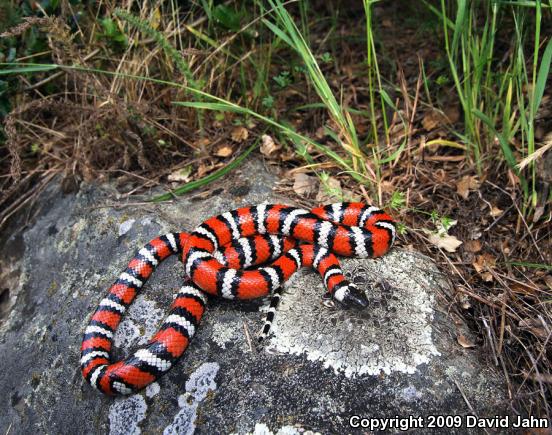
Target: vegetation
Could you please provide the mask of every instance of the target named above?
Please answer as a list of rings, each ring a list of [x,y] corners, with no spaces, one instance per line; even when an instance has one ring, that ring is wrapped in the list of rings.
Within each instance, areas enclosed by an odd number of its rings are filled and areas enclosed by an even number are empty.
[[[109,176],[130,194],[145,193],[155,200],[166,200],[219,179],[256,152],[289,171],[282,188],[305,204],[357,198],[392,208],[402,222],[402,243],[431,254],[451,276],[456,293],[450,300],[452,310],[467,320],[478,338],[473,344],[459,338],[461,347],[483,346],[502,369],[514,409],[550,418],[552,390],[551,228],[552,212],[552,96],[549,77],[552,58],[552,3],[539,0],[425,0],[420,4],[391,2],[245,1],[202,0],[185,7],[174,0],[129,3],[117,10],[112,2],[45,0],[36,2],[7,0],[0,9],[0,117],[4,118],[0,149],[0,226],[5,226],[54,175],[62,174],[67,190],[81,182]],[[153,187],[163,186],[169,192],[160,196],[148,192]]]

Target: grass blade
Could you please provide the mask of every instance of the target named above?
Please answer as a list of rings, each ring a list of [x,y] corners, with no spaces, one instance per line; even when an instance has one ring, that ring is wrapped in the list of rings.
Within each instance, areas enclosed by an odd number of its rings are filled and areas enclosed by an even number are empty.
[[[18,74],[29,73],[48,71],[54,70],[59,68],[58,65],[50,64],[39,64],[33,65],[23,67],[0,70],[0,75]]]
[[[541,102],[543,97],[545,88],[549,73],[552,60],[552,38],[548,42],[541,60],[541,64],[539,70],[535,87],[535,93],[533,103],[533,113],[536,113]]]
[[[150,200],[152,202],[160,202],[172,199],[176,196],[179,196],[208,184],[222,177],[230,172],[240,165],[251,152],[258,146],[261,135],[259,138],[237,158],[226,166],[198,180],[187,183],[173,191],[155,197]]]

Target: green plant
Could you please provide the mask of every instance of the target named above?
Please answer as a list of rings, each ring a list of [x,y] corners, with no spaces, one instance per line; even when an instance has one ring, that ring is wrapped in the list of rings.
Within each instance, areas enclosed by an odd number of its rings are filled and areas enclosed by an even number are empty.
[[[320,60],[323,64],[324,63],[328,64],[333,62],[333,58],[331,54],[329,52],[325,52],[320,56]]]
[[[235,10],[224,4],[218,4],[212,11],[212,17],[216,23],[222,26],[227,29],[234,31],[238,31],[240,28],[240,23],[242,19],[243,15]]]
[[[503,158],[512,172],[519,177],[524,196],[535,207],[537,202],[535,164],[532,160],[527,171],[521,172],[518,166],[519,154],[522,158],[535,154],[535,120],[544,92],[552,58],[552,38],[548,41],[540,57],[542,11],[543,7],[552,7],[537,1],[481,1],[457,0],[454,12],[450,10],[454,5],[441,0],[441,11],[431,8],[442,20],[445,48],[456,92],[463,110],[465,130],[459,137],[467,144],[470,156],[481,174],[483,158],[491,154],[496,137]],[[514,26],[512,45],[507,63],[497,71],[496,66],[495,40],[499,28],[510,19]],[[533,40],[531,71],[527,70],[526,48],[529,40]],[[448,17],[455,15],[454,21]]]
[[[278,74],[279,75],[273,77],[273,79],[281,89],[285,88],[291,84],[292,83],[292,79],[289,71],[282,71],[282,72]]]
[[[265,108],[269,109],[273,108],[274,104],[274,99],[270,94],[262,99],[262,104]]]
[[[392,194],[390,201],[388,206],[393,210],[400,210],[405,207],[406,201],[405,194],[402,192],[398,191],[394,191]]]
[[[111,44],[119,48],[124,48],[128,45],[128,41],[126,36],[118,26],[116,22],[112,19],[108,17],[100,20],[100,23],[103,30],[97,34],[98,36],[106,40]]]

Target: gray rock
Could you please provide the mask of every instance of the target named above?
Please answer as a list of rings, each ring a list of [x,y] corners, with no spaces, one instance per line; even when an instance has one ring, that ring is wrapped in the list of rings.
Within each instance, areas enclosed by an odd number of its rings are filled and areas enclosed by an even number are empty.
[[[186,354],[167,375],[137,395],[116,399],[105,397],[86,384],[80,375],[79,352],[82,333],[94,308],[134,253],[151,238],[169,231],[190,230],[210,216],[242,206],[264,202],[287,202],[272,193],[275,180],[258,161],[252,161],[206,193],[191,195],[168,204],[121,204],[112,188],[88,186],[75,195],[63,195],[54,183],[45,191],[39,201],[40,213],[32,226],[21,235],[9,236],[1,248],[3,291],[0,331],[0,353],[2,360],[0,375],[0,433],[177,433],[264,433],[293,434],[308,430],[329,433],[351,432],[348,419],[353,415],[370,418],[421,416],[426,427],[432,414],[493,416],[507,413],[505,393],[497,376],[479,361],[477,350],[461,348],[455,341],[456,332],[445,307],[439,304],[440,295],[449,290],[446,280],[427,257],[397,248],[380,260],[343,259],[343,266],[349,277],[368,292],[370,303],[368,310],[358,311],[325,306],[322,302],[323,288],[318,274],[303,269],[288,282],[270,339],[261,348],[255,344],[255,336],[262,324],[267,301],[242,302],[211,299],[204,321]],[[145,342],[158,326],[183,278],[183,267],[174,257],[161,265],[130,310],[116,335],[117,357],[122,357],[129,348]],[[445,432],[466,433],[466,426]]]

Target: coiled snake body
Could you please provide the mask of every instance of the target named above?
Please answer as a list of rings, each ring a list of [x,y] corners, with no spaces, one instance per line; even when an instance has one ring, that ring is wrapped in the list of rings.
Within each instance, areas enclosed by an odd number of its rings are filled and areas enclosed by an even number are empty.
[[[344,277],[335,254],[352,257],[379,257],[389,250],[395,240],[395,225],[393,219],[380,209],[359,203],[338,203],[309,210],[289,206],[264,204],[239,209],[208,219],[191,233],[170,233],[155,239],[138,251],[125,270],[110,288],[107,296],[100,302],[85,331],[81,348],[81,368],[84,378],[94,387],[108,395],[129,394],[137,391],[156,380],[170,369],[185,351],[203,315],[207,301],[206,294],[220,296],[229,299],[251,299],[274,294],[261,337],[268,333],[281,287],[286,280],[302,266],[314,267],[321,276],[329,295],[344,305],[362,308],[367,306],[367,297]],[[158,332],[148,342],[123,361],[110,363],[110,355],[114,333],[124,314],[146,281],[160,262],[174,254],[182,254],[186,279],[184,286],[179,290],[169,312]],[[246,270],[272,261],[269,265]]]

